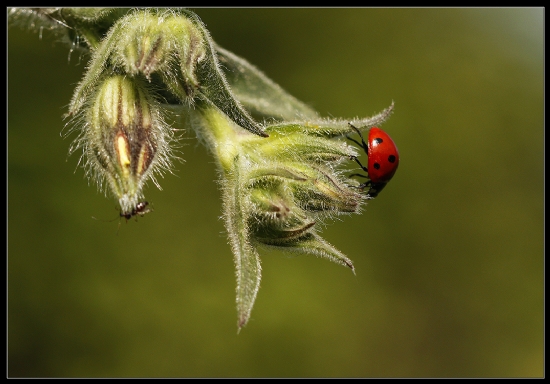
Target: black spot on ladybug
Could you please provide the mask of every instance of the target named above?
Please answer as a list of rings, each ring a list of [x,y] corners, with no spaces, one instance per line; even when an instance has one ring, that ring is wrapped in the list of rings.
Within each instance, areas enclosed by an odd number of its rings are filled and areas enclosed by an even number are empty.
[[[373,165],[376,170],[377,168],[377,170],[381,168],[379,167],[381,167],[379,163],[374,163]]]
[[[373,140],[377,143],[375,144],[379,144],[383,143],[383,139],[381,138],[376,138]]]
[[[390,163],[394,163],[396,161],[396,157],[394,155],[390,155],[388,158],[388,160]]]

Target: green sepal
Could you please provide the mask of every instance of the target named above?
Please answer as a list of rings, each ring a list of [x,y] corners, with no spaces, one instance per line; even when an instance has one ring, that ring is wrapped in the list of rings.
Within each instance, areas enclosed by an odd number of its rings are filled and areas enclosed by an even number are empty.
[[[247,323],[258,292],[261,279],[261,266],[259,256],[255,248],[250,244],[250,233],[248,223],[249,211],[247,202],[246,191],[241,173],[242,166],[239,156],[235,156],[233,166],[226,174],[226,178],[222,184],[225,224],[233,253],[236,270],[237,285],[236,290],[236,300],[238,316],[238,326],[240,330]]]
[[[310,164],[307,172],[309,176],[307,182],[302,182],[290,181],[288,185],[300,207],[306,211],[315,212],[338,213],[355,213],[359,210],[364,198],[362,194],[341,181],[334,172],[325,167],[320,165]]]
[[[214,45],[222,69],[233,93],[243,106],[255,116],[259,119],[290,120],[303,119],[318,119],[319,117],[315,110],[297,99],[288,93],[270,79],[261,71],[244,59],[224,49],[218,45]]]
[[[352,261],[341,252],[323,239],[320,236],[313,232],[308,232],[307,234],[292,241],[278,244],[269,245],[264,243],[266,245],[290,252],[294,253],[314,255],[315,256],[320,257],[349,268],[355,273],[355,270]]]
[[[312,119],[297,121],[285,122],[271,125],[266,128],[266,132],[271,135],[271,132],[277,132],[281,134],[288,134],[296,132],[312,136],[317,136],[327,138],[335,138],[344,136],[350,134],[357,133],[350,125],[351,124],[361,130],[365,130],[374,126],[378,126],[384,123],[390,116],[393,113],[394,105],[393,101],[390,106],[379,113],[373,116],[365,118],[343,119],[334,119],[326,118]]]
[[[215,52],[214,43],[208,31],[198,16],[191,11],[183,11],[199,30],[203,36],[204,42],[203,42],[206,53],[203,59],[197,64],[197,77],[200,82],[197,92],[202,98],[218,108],[225,114],[235,123],[241,127],[261,137],[268,137],[261,125],[256,122],[243,107],[233,94],[221,69]]]

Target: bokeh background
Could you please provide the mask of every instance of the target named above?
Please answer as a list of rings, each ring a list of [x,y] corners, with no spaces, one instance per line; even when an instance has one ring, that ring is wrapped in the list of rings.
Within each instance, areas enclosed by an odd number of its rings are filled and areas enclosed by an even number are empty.
[[[220,217],[221,205],[213,160],[189,130],[182,135],[184,162],[162,180],[162,192],[151,184],[145,192],[155,211],[137,220],[104,222],[118,216],[115,200],[102,194],[85,180],[77,155],[67,156],[70,140],[60,137],[67,104],[88,60],[58,44],[48,36],[12,28],[8,29],[8,169],[8,286],[8,376],[17,377],[543,377],[544,284],[544,203],[543,8],[478,9],[195,9],[220,45],[247,59],[293,95],[315,107],[323,116],[345,117],[370,116],[395,101],[395,113],[384,126],[397,144],[402,157],[398,173],[379,197],[369,203],[363,214],[343,218],[324,228],[323,236],[353,259],[358,275],[327,261],[307,256],[293,257],[277,252],[262,252],[263,280],[250,323],[237,335],[234,266]]]

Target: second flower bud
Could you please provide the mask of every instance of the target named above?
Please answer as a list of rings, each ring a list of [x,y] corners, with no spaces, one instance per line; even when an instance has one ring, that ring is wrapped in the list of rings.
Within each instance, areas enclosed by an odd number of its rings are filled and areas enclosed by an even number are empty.
[[[155,170],[169,168],[169,149],[168,144],[171,139],[171,132],[162,119],[157,103],[143,82],[117,75],[108,78],[101,83],[86,115],[87,125],[80,140],[87,151],[88,161],[100,183],[105,180],[114,194],[119,200],[122,216],[132,215],[143,196],[142,190],[145,182]]]

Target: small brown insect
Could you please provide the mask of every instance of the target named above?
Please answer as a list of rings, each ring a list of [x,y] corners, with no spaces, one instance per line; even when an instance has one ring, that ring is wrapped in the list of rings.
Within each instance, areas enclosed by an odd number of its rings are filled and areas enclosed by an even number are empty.
[[[149,203],[147,201],[143,201],[136,204],[135,208],[133,208],[131,212],[125,213],[120,212],[120,217],[124,217],[127,220],[131,219],[134,216],[138,215],[142,216],[150,211],[148,207]]]

